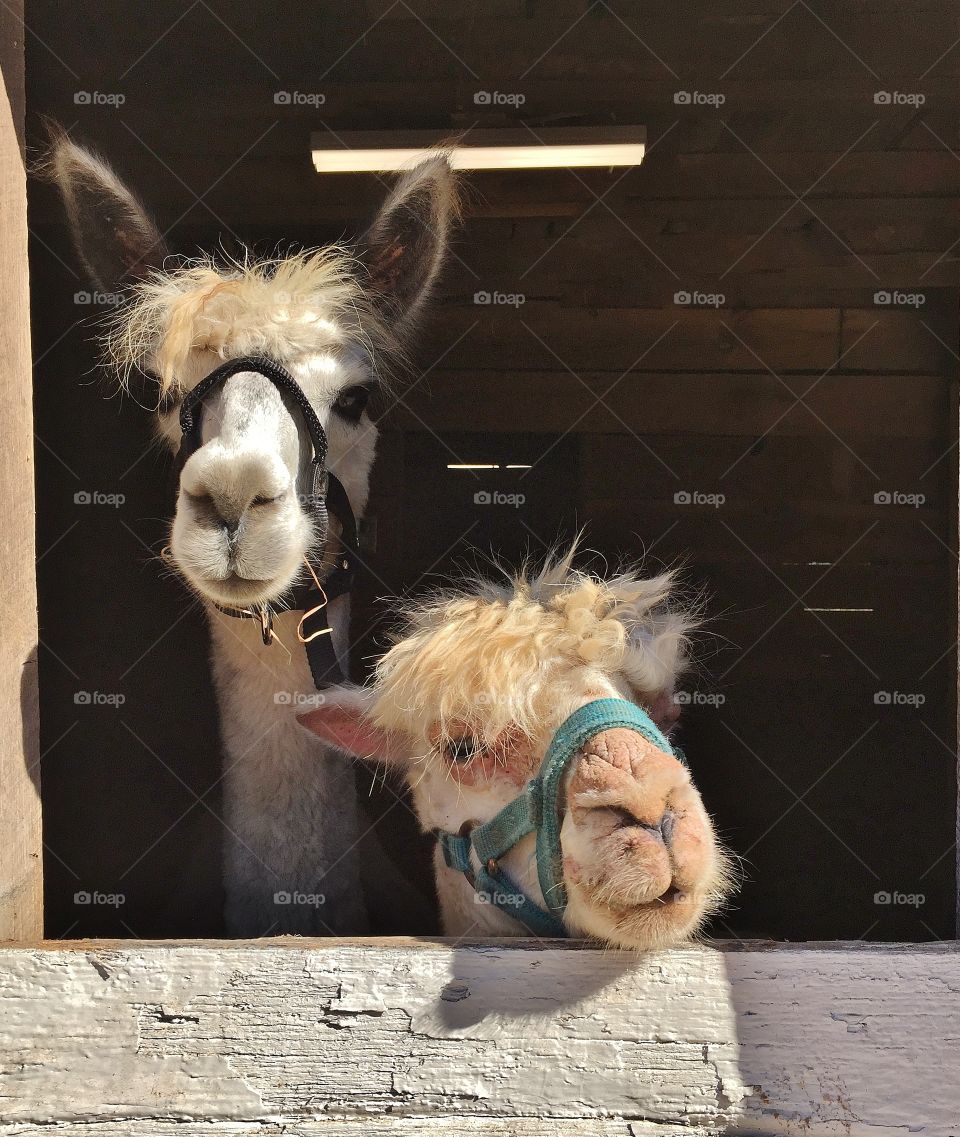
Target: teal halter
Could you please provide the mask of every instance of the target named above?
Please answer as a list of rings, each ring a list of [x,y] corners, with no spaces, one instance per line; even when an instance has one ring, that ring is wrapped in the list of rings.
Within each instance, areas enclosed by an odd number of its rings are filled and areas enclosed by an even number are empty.
[[[537,776],[528,783],[522,793],[487,822],[459,835],[436,830],[447,866],[463,873],[476,891],[479,902],[492,904],[526,926],[533,935],[545,938],[564,938],[568,934],[561,920],[568,900],[562,873],[560,787],[566,767],[590,738],[604,730],[622,727],[636,731],[662,751],[685,762],[681,751],[672,747],[644,710],[625,699],[606,698],[592,701],[570,715],[555,733]],[[526,835],[536,832],[536,855],[538,879],[547,907],[543,909],[528,897],[499,864],[500,859]]]

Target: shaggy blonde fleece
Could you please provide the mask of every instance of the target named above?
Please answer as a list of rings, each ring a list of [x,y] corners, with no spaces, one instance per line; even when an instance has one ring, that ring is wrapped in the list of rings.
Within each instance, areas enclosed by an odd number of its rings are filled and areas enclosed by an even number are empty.
[[[346,250],[334,247],[308,251],[276,260],[245,260],[222,265],[209,256],[187,261],[169,271],[154,271],[133,288],[131,300],[114,314],[104,339],[107,360],[125,378],[137,367],[157,372],[161,396],[181,394],[184,380],[197,356],[207,352],[223,360],[242,355],[263,354],[288,362],[305,353],[332,350],[348,342],[361,343],[375,360],[378,351],[397,348],[388,329],[365,298],[356,263]]]
[[[671,571],[644,580],[637,571],[626,571],[608,580],[573,570],[574,547],[564,555],[554,557],[532,578],[523,570],[503,585],[477,579],[470,593],[439,595],[407,615],[406,624],[388,653],[379,661],[376,673],[376,719],[386,729],[439,729],[441,738],[456,737],[466,726],[489,746],[507,728],[535,738],[557,707],[557,684],[569,685],[572,667],[579,675],[586,668],[625,679],[640,701],[651,701],[664,691],[670,692],[686,663],[689,634],[698,622],[693,614],[669,603],[676,576]]]

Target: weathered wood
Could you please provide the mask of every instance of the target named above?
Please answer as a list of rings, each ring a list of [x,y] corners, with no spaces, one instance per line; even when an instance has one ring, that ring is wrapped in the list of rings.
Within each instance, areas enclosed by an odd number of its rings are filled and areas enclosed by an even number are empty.
[[[956,356],[957,342],[957,327],[955,319],[946,323],[924,309],[907,311],[877,307],[870,309],[850,309],[844,311],[841,343],[842,367],[848,370],[894,370],[918,368],[950,374]]]
[[[960,747],[958,747],[956,771],[956,789],[955,800],[956,808],[954,862],[955,894],[954,921],[954,936],[960,938]],[[955,586],[960,584],[960,574],[950,583],[951,602],[958,601],[952,608],[952,631],[960,644],[960,599]],[[951,391],[950,422],[955,442],[960,426],[960,395],[954,382]],[[957,508],[957,501],[952,500],[954,507],[950,511],[949,539],[952,547],[956,549],[960,530],[960,515]],[[956,661],[951,652],[950,665],[956,671]],[[960,698],[958,700],[958,728],[960,728]],[[954,492],[950,496],[955,499],[957,488],[954,481]],[[951,465],[951,475],[955,468]],[[958,684],[960,684],[960,674],[958,674]]]
[[[269,3],[225,4],[221,14],[242,42],[258,44],[258,54],[274,71],[287,75],[315,75],[332,84],[363,74],[409,82],[412,76],[457,83],[467,97],[479,86],[510,91],[503,81],[595,78],[605,82],[650,80],[662,82],[728,74],[731,81],[791,77],[872,79],[866,69],[854,66],[846,43],[854,46],[876,71],[888,76],[917,76],[908,69],[911,59],[933,63],[957,34],[948,8],[943,5],[829,9],[830,32],[808,10],[798,6],[774,27],[778,14],[715,17],[711,11],[694,21],[667,9],[633,11],[618,20],[605,5],[584,17],[583,5],[535,6],[536,18],[515,3],[509,12],[451,6],[429,17],[429,32],[418,19],[399,25],[377,19],[391,5],[389,0],[374,14],[355,4],[319,8],[307,29],[293,21],[277,20]],[[157,41],[183,9],[175,0],[156,3],[138,21],[123,23],[123,5],[114,0],[103,5],[104,23],[118,28],[114,38],[119,58],[131,61]],[[189,68],[204,67],[220,78],[226,71],[218,21],[197,15],[177,39],[177,48]],[[67,9],[60,22],[77,43],[69,58],[78,72],[87,74],[99,44],[77,34],[83,29],[82,13]],[[957,74],[960,64],[949,52],[936,69],[936,78]],[[161,75],[163,68],[155,55],[139,65],[140,74]],[[732,65],[769,29],[761,50],[750,53],[739,68]],[[252,82],[267,76],[266,69],[247,67]],[[39,31],[54,25],[48,14]],[[637,35],[655,50],[645,51]]]
[[[605,170],[557,171],[477,172],[470,179],[475,190],[467,204],[467,217],[577,216],[608,190],[607,203],[636,217],[672,203],[699,202],[703,224],[723,200],[778,203],[782,212],[792,199],[788,186],[800,193],[818,179],[807,200],[828,222],[842,200],[862,199],[866,216],[882,198],[949,198],[960,187],[960,165],[943,149],[917,151],[779,152],[766,159],[781,181],[746,153],[685,153],[672,148],[672,133],[635,172],[612,174]],[[373,212],[383,193],[382,184],[366,174],[322,178],[310,172],[306,147],[284,138],[277,147],[276,128],[251,154],[236,162],[237,148],[230,152],[231,164],[225,171],[222,151],[204,146],[195,154],[178,149],[164,152],[164,160],[196,193],[211,185],[205,200],[216,215],[233,225],[267,224],[275,241],[283,218],[282,230],[329,221],[362,223]],[[99,123],[96,139],[119,167],[137,181],[150,176],[152,201],[172,223],[191,203],[191,193],[167,169],[153,161],[140,142],[121,127]],[[372,96],[381,103],[408,100],[416,90],[427,103],[443,96],[420,85],[410,91],[371,82]],[[62,223],[62,210],[52,191],[35,195],[33,224]],[[212,218],[201,206],[189,220],[206,223]],[[811,217],[798,206],[793,217]],[[141,137],[145,128],[138,120],[137,130]],[[709,210],[701,202],[711,200]]]
[[[445,369],[475,368],[480,342],[485,368],[499,367],[508,373],[518,369],[553,369],[556,365],[597,370],[752,370],[765,365],[786,370],[824,370],[837,362],[841,313],[835,310],[800,309],[732,311],[676,306],[661,310],[589,310],[576,313],[555,304],[529,301],[518,309],[505,304],[475,304],[441,307],[422,340],[422,358],[428,361],[442,357]]]
[[[782,382],[770,374],[726,373],[629,373],[618,379],[618,372],[582,371],[578,377],[562,370],[513,372],[437,369],[390,410],[385,419],[392,429],[512,432],[521,424],[527,430],[550,433],[601,431],[613,434],[676,434],[678,423],[677,407],[682,407],[684,433],[756,437],[765,433],[824,436],[826,423],[845,440],[856,434],[906,438],[939,437],[949,414],[949,379],[937,376],[827,375],[806,395],[818,375],[781,375]],[[817,417],[795,400],[801,395]],[[464,406],[469,404],[469,419],[465,421]]]
[[[661,1125],[654,1122],[556,1119],[543,1120],[526,1118],[468,1118],[458,1115],[452,1123],[452,1118],[384,1118],[332,1119],[297,1121],[295,1132],[284,1122],[176,1122],[174,1130],[158,1126],[157,1121],[136,1119],[117,1122],[69,1123],[42,1130],[60,1137],[156,1137],[160,1134],[181,1137],[288,1137],[295,1133],[295,1137],[450,1137],[451,1130],[459,1137],[623,1137],[699,1137],[709,1132],[700,1127]],[[0,1125],[0,1132],[7,1137],[23,1137],[39,1132],[34,1126]]]
[[[700,291],[723,291],[728,309],[806,307],[877,310],[873,297],[880,288],[923,293],[929,304],[938,292],[954,288],[958,271],[956,259],[927,253],[869,257],[869,267],[849,256],[843,264],[813,266],[787,263],[764,271],[733,271],[720,281],[692,274]],[[624,274],[590,280],[556,274],[535,292],[540,297],[559,300],[562,306],[569,309],[668,307],[677,289],[677,279],[665,270],[639,276]]]
[[[475,367],[478,343],[482,342],[485,366],[509,369],[550,369],[557,363],[574,369],[651,371],[681,369],[750,370],[765,366],[784,371],[824,370],[837,365],[841,370],[940,372],[949,356],[943,331],[930,330],[931,317],[924,311],[893,310],[882,306],[840,312],[830,309],[714,309],[674,305],[661,309],[608,309],[578,310],[532,299],[521,305],[478,303],[444,304],[423,339],[423,359],[443,359],[444,368]],[[502,292],[515,291],[510,284]]]
[[[0,952],[0,1113],[4,1137],[56,1132],[160,1135],[180,1120],[236,1137],[262,1122],[267,1133],[324,1116],[332,1133],[433,1134],[442,1118],[462,1133],[623,1135],[649,1132],[642,1123],[689,1126],[694,1133],[873,1134],[897,1125],[940,1137],[958,1133],[960,1086],[944,1073],[960,1063],[956,1023],[960,962],[956,945],[857,948],[751,945],[727,951],[696,947],[650,956],[537,944],[289,941],[255,945],[85,944]]]
[[[33,427],[28,292],[26,195],[23,153],[23,33],[22,2],[0,6],[0,55],[4,92],[0,108],[0,271],[4,284],[4,301],[0,323],[0,501],[3,507],[4,538],[0,545],[0,578],[3,582],[2,618],[4,651],[0,652],[0,920],[0,940],[26,940],[42,934],[41,831],[39,792],[38,702],[36,661],[37,625],[34,531]]]

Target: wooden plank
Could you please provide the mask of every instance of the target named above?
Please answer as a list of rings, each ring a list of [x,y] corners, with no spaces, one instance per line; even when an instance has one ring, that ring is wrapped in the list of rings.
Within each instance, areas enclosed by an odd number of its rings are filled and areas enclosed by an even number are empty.
[[[876,291],[924,292],[929,304],[937,292],[949,288],[951,296],[956,295],[957,259],[931,254],[901,254],[869,258],[869,268],[851,256],[841,265],[816,264],[804,265],[789,264],[754,272],[748,263],[741,272],[736,269],[719,282],[691,274],[698,291],[722,291],[729,308],[871,308]],[[664,270],[639,273],[635,271],[591,280],[572,275],[566,279],[556,278],[536,294],[544,298],[557,299],[564,308],[662,308],[670,304],[677,289],[677,279]]]
[[[33,427],[27,251],[26,194],[23,141],[24,95],[22,1],[0,7],[0,65],[5,93],[0,110],[0,252],[5,293],[0,329],[0,432],[0,496],[4,513],[4,538],[0,545],[0,578],[3,582],[3,650],[0,654],[0,854],[0,940],[22,941],[42,934],[41,826],[39,792],[38,690],[36,665],[37,623],[34,529]]]
[[[418,357],[427,361],[442,359],[445,370],[474,369],[480,343],[485,367],[510,371],[567,368],[616,371],[709,370],[752,370],[766,366],[790,371],[825,370],[838,361],[840,312],[829,309],[762,309],[734,312],[712,308],[675,305],[663,310],[633,309],[571,311],[553,303],[531,300],[517,307],[504,303],[441,304],[427,325]],[[924,370],[922,358],[909,370]],[[481,281],[477,291],[486,290]]]
[[[489,84],[496,91],[522,94],[525,119],[548,119],[558,106],[577,106],[577,113],[584,121],[611,118],[648,127],[652,141],[670,133],[671,148],[690,152],[719,151],[746,154],[748,148],[766,156],[778,151],[841,152],[850,147],[926,150],[934,140],[930,132],[913,130],[918,108],[911,106],[876,107],[872,96],[880,85],[867,74],[855,85],[848,74],[844,91],[836,80],[824,84],[823,98],[817,101],[812,83],[717,83],[707,89],[726,99],[722,108],[676,106],[673,95],[686,86],[681,79],[632,82],[624,76],[607,81],[597,71],[562,82],[555,76],[518,82],[509,75]],[[497,128],[504,119],[472,104],[473,94],[486,84],[449,75],[427,78],[422,86],[409,84],[412,68],[399,76],[378,76],[374,83],[344,81],[338,76],[301,84],[299,93],[324,99],[321,105],[293,102],[279,106],[272,100],[282,84],[265,69],[241,86],[241,72],[220,75],[208,98],[224,137],[211,145],[221,155],[228,144],[239,154],[273,124],[283,130],[266,144],[270,153],[295,126],[302,151],[307,151],[310,132],[323,129],[335,132],[384,128],[384,98],[394,103],[404,98],[403,115],[392,114],[387,124],[398,128],[432,119],[442,137],[454,135],[478,121]],[[161,71],[149,60],[121,85],[125,113],[136,113],[137,131],[155,150],[162,124],[145,104],[152,91],[173,114],[187,114],[191,105],[191,88],[176,85],[173,71]],[[923,121],[942,138],[949,135],[951,117],[956,115],[957,92],[946,85],[952,80],[941,78],[924,87]],[[116,131],[116,123],[98,123],[102,108],[81,106],[75,111],[84,130]],[[196,139],[178,138],[177,151],[200,154]],[[889,82],[893,90],[915,90],[917,83],[908,76]],[[128,151],[136,139],[128,137],[121,145]],[[66,87],[56,100],[65,101]]]
[[[778,308],[762,290],[768,281],[791,285],[803,300],[802,307],[817,308],[816,289],[832,279],[849,287],[859,285],[868,305],[875,291],[913,284],[918,291],[936,284],[956,286],[957,259],[943,255],[952,241],[947,239],[923,253],[859,253],[847,242],[842,243],[817,221],[793,232],[709,235],[686,232],[648,239],[622,225],[618,236],[611,230],[600,244],[588,241],[587,234],[556,232],[528,245],[518,243],[511,258],[509,242],[499,255],[481,251],[473,243],[458,250],[459,259],[444,282],[444,290],[466,303],[480,290],[524,294],[528,303],[563,295],[565,306],[574,307],[570,292],[581,287],[598,307],[629,308],[631,296],[645,297],[637,306],[649,307],[649,289],[658,287],[663,307],[671,307],[675,292],[688,291],[721,296],[720,307],[733,307],[745,300],[737,285],[745,280],[756,297],[755,308]]]
[[[716,0],[704,14],[704,24],[722,27],[731,22],[754,24],[760,31],[771,21],[787,13],[792,6],[792,0]],[[379,18],[389,22],[428,19],[449,13],[449,0],[419,0],[416,15],[404,7],[392,4],[390,0],[363,0],[360,5],[370,21]],[[488,18],[518,19],[523,11],[529,20],[540,16],[539,4],[528,4],[525,9],[517,5],[516,0],[488,0],[483,9]],[[890,10],[890,0],[848,0],[844,8],[862,18],[882,18]],[[649,8],[644,0],[611,0],[606,6],[626,20],[649,19]],[[943,0],[911,0],[905,7],[917,18],[936,18],[944,12]],[[556,0],[549,8],[557,18],[565,17],[572,21],[583,12],[581,0]]]
[[[912,276],[921,291],[938,282],[956,285],[956,258],[947,252],[960,235],[960,219],[954,206],[938,199],[915,199],[915,211],[908,200],[892,198],[851,212],[847,204],[829,198],[815,217],[799,205],[786,209],[781,202],[728,202],[729,209],[705,209],[702,203],[678,202],[611,203],[612,214],[598,208],[583,216],[471,219],[457,247],[458,257],[443,280],[446,293],[470,295],[482,288],[524,294],[528,300],[556,295],[559,287],[598,287],[613,295],[615,307],[630,306],[627,298],[660,283],[664,303],[671,303],[674,292],[686,289],[736,298],[735,282],[756,273],[753,283],[760,286],[769,274],[777,274],[803,291],[802,284],[872,285],[874,291],[900,283],[896,277]],[[939,278],[930,279],[930,266],[942,266]]]
[[[706,210],[700,201],[652,201],[629,198],[614,206],[620,221],[602,209],[576,226],[576,236],[584,243],[622,235],[624,221],[648,242],[660,235],[675,236],[696,232],[715,238],[719,234],[775,235],[811,230],[817,223],[802,206],[786,213],[782,198],[750,201],[718,200]],[[880,197],[852,199],[826,195],[815,202],[816,213],[857,252],[878,254],[902,251],[943,250],[960,228],[960,203],[953,197]],[[502,239],[507,226],[492,223],[489,235],[483,222],[475,223],[471,236]],[[539,227],[535,221],[526,226],[511,225],[510,237],[519,244],[526,228],[534,237]],[[613,204],[617,201],[612,193],[606,200]]]
[[[363,1133],[426,1134],[425,1121],[448,1120],[459,1133],[584,1133],[568,1123],[605,1119],[609,1136],[621,1121],[687,1126],[692,1133],[845,1134],[861,1137],[901,1126],[948,1137],[960,1116],[960,1086],[942,1074],[960,1061],[953,1000],[944,994],[960,986],[960,953],[955,945],[846,946],[715,949],[696,946],[653,956],[541,944],[296,941],[251,945],[97,943],[0,952],[0,1045],[5,1073],[0,1090],[1,1132],[24,1137],[84,1125],[83,1133],[166,1135],[173,1125],[209,1122],[204,1132],[237,1134],[256,1122],[280,1129],[322,1116],[351,1134],[347,1121],[363,1122]]]
[[[578,517],[585,526],[588,540],[605,549],[622,549],[634,544],[639,552],[647,545],[655,545],[655,555],[668,563],[678,557],[701,574],[711,563],[742,563],[761,570],[748,548],[773,566],[786,562],[831,561],[841,557],[852,567],[879,563],[890,567],[904,564],[934,566],[927,586],[935,586],[952,561],[948,535],[937,531],[943,528],[942,509],[904,510],[892,515],[885,507],[852,507],[815,502],[781,501],[772,493],[763,500],[739,497],[731,487],[706,481],[699,494],[726,493],[723,506],[678,506],[667,496],[662,503],[631,502],[629,521],[625,520],[623,498],[584,498]],[[901,610],[895,597],[896,582],[884,608],[886,618],[896,620]],[[865,591],[859,578],[849,592]],[[830,574],[839,594],[840,578]],[[692,492],[700,483],[682,483]],[[651,469],[652,461],[642,468]]]
[[[941,437],[890,444],[890,440],[857,433],[841,440],[823,430],[818,436],[773,434],[758,442],[732,436],[658,435],[654,447],[663,464],[651,459],[641,440],[598,434],[580,435],[579,472],[581,491],[589,497],[605,496],[631,501],[656,500],[674,492],[680,482],[706,490],[710,487],[726,488],[729,496],[760,503],[771,500],[837,504],[853,509],[872,506],[875,492],[886,490],[925,495],[922,502],[901,500],[904,509],[885,510],[917,516],[930,520],[927,510],[949,513],[955,489],[955,474],[948,450],[950,444],[945,423]],[[380,477],[379,457],[375,484],[391,485],[391,479]]]
[[[640,373],[623,375],[584,370],[577,377],[561,370],[512,372],[473,370],[453,371],[437,368],[390,410],[386,420],[393,429],[446,431],[468,429],[496,433],[524,430],[548,433],[604,431],[609,433],[643,435],[676,434],[681,413],[684,433],[754,437],[765,433],[822,435],[828,426],[856,449],[856,435],[911,439],[943,437],[949,413],[949,381],[941,376],[826,375],[804,400],[811,410],[795,402],[818,377],[781,374],[781,381],[766,373]],[[484,352],[492,345],[484,339]]]
[[[747,153],[683,153],[670,135],[651,153],[639,170],[625,174],[599,170],[557,171],[484,172],[471,174],[467,216],[577,216],[608,190],[607,203],[625,214],[641,215],[661,205],[701,202],[693,216],[706,225],[715,206],[704,210],[703,199],[778,203],[781,213],[791,199],[788,186],[800,193],[822,176],[809,195],[810,204],[822,215],[828,201],[853,213],[855,206],[840,204],[862,198],[868,218],[875,204],[892,197],[949,201],[960,190],[960,163],[946,150],[829,152],[765,152],[765,160],[782,182]],[[170,169],[164,169],[126,129],[102,120],[77,130],[95,141],[132,180],[150,184],[150,198],[173,222],[194,200],[183,183],[199,192],[212,187],[204,199],[214,214],[235,225],[269,224],[272,236],[295,227],[333,222],[361,222],[372,215],[384,193],[382,183],[370,175],[321,177],[312,170],[301,127],[292,136],[278,125],[250,155],[236,159],[257,136],[248,130],[226,163],[214,143],[197,154],[186,149],[182,139],[161,139],[164,161]],[[52,190],[36,187],[32,224],[62,223],[62,209]],[[151,121],[138,116],[134,128],[152,147],[155,141]],[[378,96],[381,104],[408,94],[385,86]],[[203,207],[198,207],[193,221],[212,219]],[[796,217],[810,214],[798,207]]]
[[[468,1118],[456,1116],[454,1131],[458,1137],[620,1137],[701,1137],[706,1131],[699,1127],[661,1125],[654,1122],[557,1119],[544,1120],[525,1118]],[[296,1137],[449,1137],[452,1128],[450,1118],[382,1118],[297,1120]],[[155,1120],[125,1119],[120,1122],[110,1121],[57,1125],[56,1137],[156,1137],[160,1132],[166,1137],[171,1135],[170,1128],[159,1128]],[[259,1122],[217,1121],[178,1121],[173,1132],[178,1137],[280,1137],[284,1130]],[[0,1133],[16,1137],[40,1132],[32,1125],[7,1127],[0,1124]]]
[[[719,564],[740,564],[758,574],[763,568],[751,552],[783,576],[783,563],[831,563],[840,559],[854,571],[853,583],[846,588],[834,569],[829,578],[835,589],[831,604],[845,591],[850,596],[867,592],[865,573],[882,576],[888,588],[882,607],[884,618],[896,623],[903,612],[897,596],[897,571],[905,566],[928,566],[929,575],[924,587],[937,588],[952,561],[947,538],[936,533],[940,517],[884,517],[881,510],[856,516],[832,515],[821,507],[791,504],[775,505],[772,500],[736,507],[728,501],[719,511],[707,506],[693,508],[637,506],[626,523],[622,501],[588,500],[579,516],[591,542],[604,549],[621,550],[632,547],[641,554],[646,546],[654,546],[656,558],[668,564],[679,560],[701,576]],[[923,591],[914,598],[922,607]],[[883,570],[864,567],[882,565]],[[943,612],[936,618],[942,624]]]
[[[699,75],[715,76],[731,70],[734,79],[783,77],[826,78],[852,74],[870,79],[869,71],[852,60],[848,44],[880,75],[917,74],[940,57],[957,32],[948,6],[939,5],[920,16],[913,5],[868,11],[833,7],[827,16],[828,30],[810,11],[798,6],[781,21],[774,15],[691,19],[671,10],[644,10],[619,19],[603,6],[584,14],[582,6],[564,12],[538,4],[536,19],[526,18],[519,4],[510,16],[452,6],[430,18],[428,28],[419,20],[395,24],[368,17],[358,5],[332,4],[312,11],[309,24],[276,20],[268,3],[227,4],[222,15],[239,41],[235,57],[249,60],[241,44],[257,44],[257,55],[276,72],[288,75],[328,75],[334,81],[360,73],[407,80],[411,75],[459,81],[470,92],[482,73],[484,85],[512,91],[519,75],[572,80],[596,73],[599,67],[608,79],[668,80],[685,71],[683,61],[695,57]],[[147,51],[183,12],[174,0],[159,2],[137,22],[124,24],[122,3],[112,0],[103,4],[102,21],[117,28],[114,48],[118,59],[131,62]],[[227,71],[222,24],[199,12],[174,40],[190,76],[201,68]],[[100,41],[82,37],[83,15],[67,10],[59,20],[66,38],[76,44],[69,59],[79,74],[93,74]],[[38,35],[55,31],[54,16],[40,10],[34,16]],[[137,69],[144,77],[161,73],[156,53],[145,56]],[[959,64],[950,53],[937,66],[937,77],[956,75]],[[265,71],[249,61],[245,70],[254,78]],[[907,70],[909,59],[918,61],[914,71]]]
[[[957,349],[957,325],[954,313],[948,322],[943,322],[926,303],[917,307],[893,308],[888,305],[859,310],[843,311],[842,330],[843,367],[850,370],[897,369],[918,369],[951,373]]]
[[[384,114],[391,114],[386,124],[400,129],[412,122],[435,122],[452,136],[478,120],[471,98],[481,83],[448,77],[433,80],[434,98],[430,101],[430,87],[410,92],[409,105],[400,105],[410,89],[396,77],[383,80],[386,100],[357,83],[323,81],[323,106],[277,106],[272,99],[284,86],[267,72],[234,95],[228,77],[217,83],[217,95],[202,91],[220,128],[208,147],[184,133],[171,144],[167,125],[171,116],[187,116],[196,104],[197,88],[172,87],[174,72],[161,51],[136,70],[137,84],[124,83],[123,122],[130,116],[134,136],[123,130],[119,118],[104,122],[102,107],[72,104],[75,79],[52,80],[51,103],[61,117],[77,116],[80,133],[97,138],[109,152],[141,153],[161,170],[162,166],[148,152],[235,157],[254,147],[259,155],[304,155],[304,176],[316,176],[309,161],[309,135],[323,126],[333,132],[384,128]],[[809,174],[795,192],[801,193],[829,168],[819,159],[826,151],[842,156],[847,149],[928,151],[938,137],[949,138],[956,121],[956,104],[950,100],[923,107],[923,121],[931,128],[918,127],[915,107],[875,108],[872,99],[875,81],[865,90],[857,108],[823,102],[790,103],[785,95],[765,106],[757,95],[740,110],[735,105],[705,112],[677,107],[672,99],[681,82],[658,83],[647,101],[624,76],[611,87],[598,71],[593,77],[531,85],[523,108],[527,118],[547,120],[568,110],[581,90],[577,114],[589,121],[614,115],[628,123],[641,116],[653,145],[663,139],[668,153],[728,153],[753,166],[758,186],[771,185],[777,180],[764,170],[764,162],[777,170],[777,151],[807,152]],[[510,93],[510,76],[492,88]],[[314,85],[307,79],[299,92],[311,97]],[[166,109],[162,118],[149,105],[151,99]],[[406,79],[417,70],[412,59],[403,74]],[[107,65],[103,57],[90,68]],[[616,99],[616,86],[625,94]],[[906,76],[899,89],[911,82]],[[763,163],[750,153],[763,155]]]

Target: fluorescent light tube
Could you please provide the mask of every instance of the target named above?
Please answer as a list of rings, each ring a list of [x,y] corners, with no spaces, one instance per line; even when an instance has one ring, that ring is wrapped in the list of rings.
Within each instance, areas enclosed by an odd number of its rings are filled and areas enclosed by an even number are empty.
[[[320,173],[393,172],[413,167],[437,150],[444,151],[454,168],[466,170],[497,170],[549,168],[619,167],[640,165],[645,153],[645,127],[601,127],[588,128],[552,128],[534,132],[512,128],[471,130],[454,139],[430,131],[354,132],[345,134],[315,133],[312,139],[312,156],[315,169]]]

